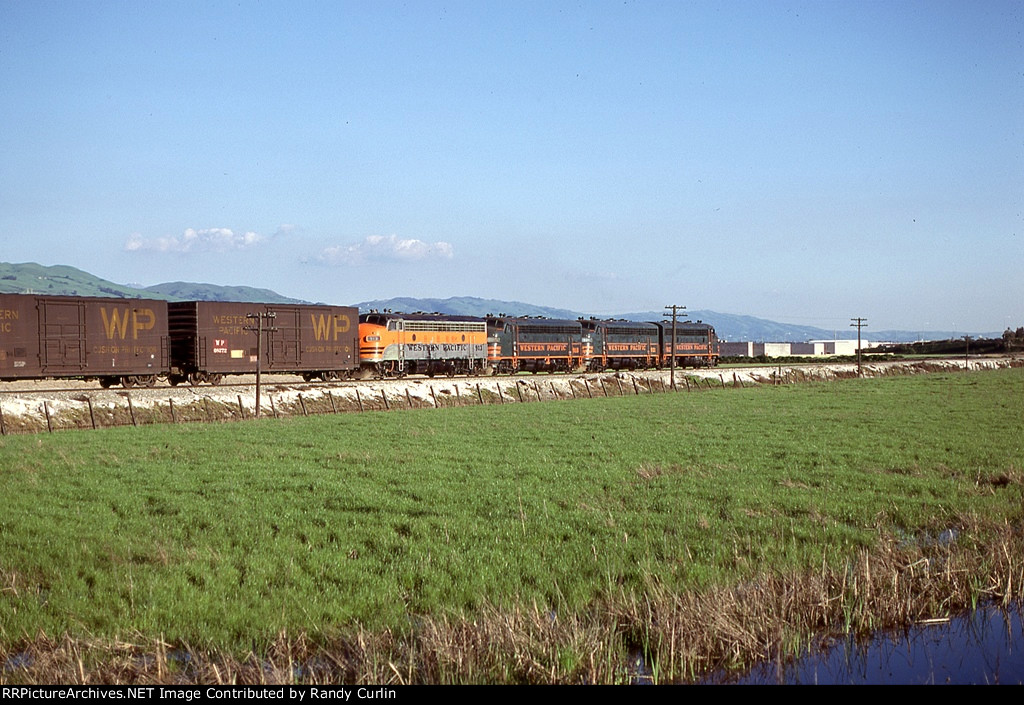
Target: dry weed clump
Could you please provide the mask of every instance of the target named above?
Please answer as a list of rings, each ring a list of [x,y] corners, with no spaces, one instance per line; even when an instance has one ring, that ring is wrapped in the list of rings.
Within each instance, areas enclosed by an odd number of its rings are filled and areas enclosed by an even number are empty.
[[[931,536],[883,537],[879,546],[835,567],[824,560],[817,571],[760,574],[738,585],[680,594],[668,590],[652,575],[643,591],[609,594],[601,603],[574,613],[560,613],[546,606],[489,606],[474,614],[413,617],[407,630],[370,631],[359,626],[313,641],[306,635],[279,634],[262,653],[241,657],[140,637],[127,643],[40,635],[0,648],[0,683],[201,683],[216,684],[347,683],[573,683],[676,682],[696,679],[715,669],[746,667],[761,659],[789,660],[824,636],[910,624],[929,617],[946,616],[985,602],[1004,604],[1024,599],[1024,532],[1020,525],[982,526],[969,517],[957,528]]]

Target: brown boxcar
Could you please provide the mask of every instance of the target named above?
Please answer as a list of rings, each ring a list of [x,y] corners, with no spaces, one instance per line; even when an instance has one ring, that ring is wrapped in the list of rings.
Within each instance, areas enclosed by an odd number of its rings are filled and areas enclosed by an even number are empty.
[[[219,383],[224,375],[255,373],[258,351],[262,347],[261,372],[300,374],[306,379],[321,378],[327,380],[350,376],[358,366],[358,310],[351,307],[225,302],[194,301],[169,303],[169,330],[171,342],[170,380],[173,385],[188,380],[192,385],[204,382]],[[274,314],[263,319],[264,337],[258,347],[256,330],[258,320],[249,316],[261,316]]]
[[[160,300],[0,294],[0,380],[56,378],[98,379],[105,388],[115,384],[152,386],[166,370],[168,361],[167,304]]]

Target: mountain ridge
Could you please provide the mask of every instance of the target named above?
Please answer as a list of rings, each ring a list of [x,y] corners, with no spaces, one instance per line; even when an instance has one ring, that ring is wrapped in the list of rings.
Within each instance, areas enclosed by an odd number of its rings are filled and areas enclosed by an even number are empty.
[[[244,286],[230,286],[176,281],[141,287],[114,283],[68,265],[45,266],[34,263],[17,264],[0,262],[0,293],[32,293],[44,295],[109,296],[124,298],[155,298],[169,300],[233,301],[290,304],[305,304],[310,302],[281,295],[271,290]],[[465,296],[442,298],[397,297],[346,304],[356,306],[362,311],[389,309],[407,312],[424,311],[455,315],[485,316],[491,314],[569,319],[596,317],[644,321],[658,321],[666,319],[664,311],[646,311],[610,315],[576,311],[521,302]],[[704,309],[686,311],[686,320],[701,321],[714,325],[720,338],[727,340],[775,342],[798,342],[815,339],[854,338],[853,331],[842,329],[846,336],[838,336],[838,331],[811,326],[783,323],[747,315],[729,314]],[[927,335],[930,339],[962,338],[965,333],[953,331],[935,331],[865,330],[863,338],[870,341],[911,342]],[[971,337],[999,337],[1000,333],[971,333]]]

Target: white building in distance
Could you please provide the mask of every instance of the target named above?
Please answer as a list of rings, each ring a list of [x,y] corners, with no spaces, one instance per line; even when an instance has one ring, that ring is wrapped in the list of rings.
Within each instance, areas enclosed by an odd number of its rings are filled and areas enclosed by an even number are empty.
[[[742,342],[722,342],[720,353],[722,357],[756,357],[760,356],[773,357],[808,356],[836,356],[855,355],[857,351],[857,340],[815,340],[802,343],[770,343]],[[863,340],[862,345],[865,351],[874,344]]]

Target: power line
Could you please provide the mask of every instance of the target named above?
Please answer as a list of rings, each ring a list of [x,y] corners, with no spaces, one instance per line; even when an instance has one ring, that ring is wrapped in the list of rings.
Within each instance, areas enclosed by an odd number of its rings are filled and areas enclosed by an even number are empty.
[[[861,354],[861,331],[862,327],[866,327],[867,322],[866,318],[857,317],[849,319],[854,322],[849,325],[852,327],[856,327],[858,331],[857,360],[858,377],[862,377]]]
[[[255,333],[257,337],[256,374],[255,417],[259,419],[260,413],[260,405],[261,377],[262,343],[264,333],[276,332],[278,329],[272,325],[268,327],[264,326],[264,320],[272,323],[276,317],[276,313],[272,311],[268,312],[246,314],[247,319],[251,320],[255,319],[256,325],[244,326],[244,329]]]
[[[675,378],[676,340],[676,328],[678,311],[687,309],[685,306],[671,305],[665,307],[666,310],[672,309],[672,329],[670,349],[670,383],[671,389],[676,390]]]

